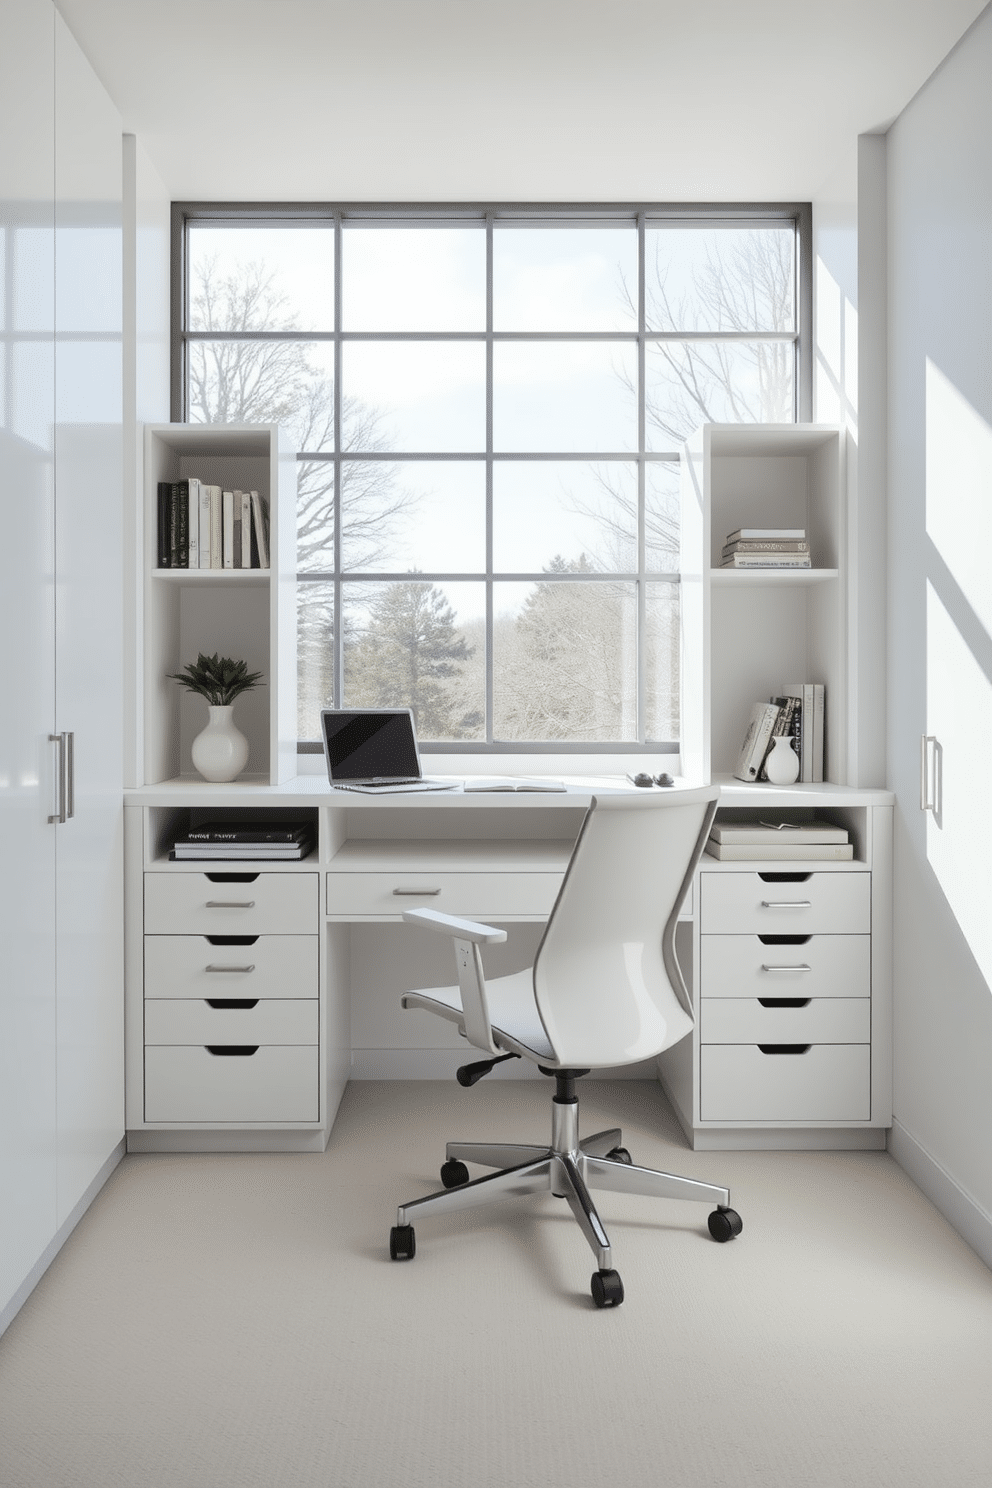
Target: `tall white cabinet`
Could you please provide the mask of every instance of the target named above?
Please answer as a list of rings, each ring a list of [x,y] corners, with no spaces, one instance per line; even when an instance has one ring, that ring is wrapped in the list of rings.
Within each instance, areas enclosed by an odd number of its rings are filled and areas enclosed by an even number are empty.
[[[0,612],[8,645],[0,751],[0,852],[3,976],[0,980],[0,1184],[6,1212],[0,1234],[0,1326],[12,1315],[122,1151],[122,789],[121,454],[122,183],[120,119],[50,0],[6,0],[0,12],[0,268],[3,278],[0,443],[5,542],[0,547]]]

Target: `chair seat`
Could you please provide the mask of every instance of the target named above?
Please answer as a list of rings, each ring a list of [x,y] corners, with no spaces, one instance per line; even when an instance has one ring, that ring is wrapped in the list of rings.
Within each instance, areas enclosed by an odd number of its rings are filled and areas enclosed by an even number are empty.
[[[511,975],[486,981],[486,996],[490,1013],[494,1042],[510,1051],[518,1053],[538,1063],[552,1065],[558,1062],[556,1053],[549,1041],[541,1020],[534,996],[532,971],[528,969]],[[458,985],[440,988],[420,989],[403,994],[401,1001],[405,1008],[423,1008],[463,1027],[461,995]]]

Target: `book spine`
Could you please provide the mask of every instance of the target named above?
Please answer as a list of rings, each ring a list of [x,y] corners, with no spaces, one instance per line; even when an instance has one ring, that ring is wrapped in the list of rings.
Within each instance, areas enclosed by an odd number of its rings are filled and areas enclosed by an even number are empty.
[[[822,684],[813,684],[813,705],[812,771],[811,779],[815,784],[824,780],[824,748],[825,702],[824,688]]]
[[[241,566],[246,569],[258,565],[253,565],[252,560],[251,526],[251,503],[250,492],[240,492],[241,538]]]
[[[220,569],[223,565],[222,528],[222,508],[220,486],[210,485],[210,569]]]
[[[761,541],[741,539],[727,542],[723,549],[724,556],[729,556],[735,553],[747,554],[752,553],[809,553],[809,543],[801,540],[793,541]]]
[[[252,489],[250,493],[253,518],[253,530],[257,542],[259,558],[259,567],[263,569],[269,569],[270,563],[267,524],[267,513],[266,506],[258,491]]]
[[[187,552],[187,566],[191,569],[199,569],[199,503],[200,481],[195,478],[190,478],[188,482],[187,513],[187,529],[188,533]]]
[[[738,541],[761,542],[806,541],[806,529],[775,529],[741,528],[727,534],[724,542],[728,544]]]
[[[233,568],[233,542],[234,538],[233,529],[233,492],[225,489],[222,493],[222,542],[223,564],[224,569]]]
[[[157,537],[157,568],[170,568],[170,483],[159,482],[157,488],[157,516],[158,520]]]
[[[722,559],[721,566],[741,568],[752,567],[811,568],[811,560],[808,553],[804,554],[773,553],[763,554],[756,553],[740,554],[736,553]]]
[[[239,570],[242,566],[241,491],[235,491],[232,495],[233,514],[232,519],[232,567]]]
[[[198,481],[199,496],[198,509],[199,539],[199,568],[204,569],[209,569],[211,565],[210,518],[210,487]]]
[[[175,482],[170,484],[169,507],[169,532],[170,568],[188,568],[188,482]]]

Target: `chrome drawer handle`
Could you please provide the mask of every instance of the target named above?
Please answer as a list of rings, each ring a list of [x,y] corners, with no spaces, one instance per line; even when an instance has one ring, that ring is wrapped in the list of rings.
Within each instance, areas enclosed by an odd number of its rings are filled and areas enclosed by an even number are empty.
[[[206,908],[250,909],[255,906],[255,901],[206,901]]]
[[[807,908],[812,907],[812,901],[761,901],[761,906],[765,908],[774,909],[784,909]]]
[[[207,965],[204,970],[209,973],[252,973],[255,969],[254,963],[243,966],[217,965]]]
[[[405,888],[399,887],[392,890],[393,896],[438,896],[441,892],[441,888]]]
[[[780,973],[811,972],[811,965],[805,964],[785,965],[774,965],[762,964],[761,967],[762,972],[771,973]]]

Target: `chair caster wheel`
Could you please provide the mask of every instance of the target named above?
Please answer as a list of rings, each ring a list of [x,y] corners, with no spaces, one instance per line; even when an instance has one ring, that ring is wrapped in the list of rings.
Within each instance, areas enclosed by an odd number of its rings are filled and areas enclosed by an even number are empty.
[[[608,1269],[594,1272],[591,1279],[591,1294],[597,1308],[617,1307],[624,1301],[624,1289],[620,1275],[616,1270]]]
[[[727,1242],[741,1233],[743,1226],[741,1216],[731,1208],[719,1208],[708,1216],[708,1228],[713,1239],[721,1243]]]
[[[450,1189],[463,1185],[469,1181],[469,1171],[464,1163],[456,1159],[449,1159],[442,1166],[440,1170],[440,1178],[445,1188]]]
[[[415,1256],[416,1250],[414,1228],[409,1225],[391,1227],[389,1248],[391,1260],[406,1260],[411,1259]]]
[[[617,1146],[610,1150],[606,1155],[607,1159],[622,1163],[626,1165],[632,1165],[632,1157],[628,1150],[622,1146]]]

